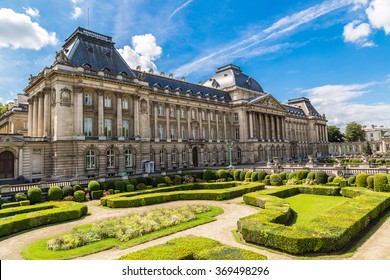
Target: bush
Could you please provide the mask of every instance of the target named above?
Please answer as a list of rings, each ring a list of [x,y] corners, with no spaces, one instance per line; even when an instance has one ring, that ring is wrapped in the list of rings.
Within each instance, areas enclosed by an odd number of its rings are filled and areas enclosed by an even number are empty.
[[[333,177],[335,178],[331,181],[334,183],[339,183],[344,180],[346,180],[344,178],[340,176],[335,176],[337,177]]]
[[[109,189],[115,189],[115,180],[110,180],[106,182],[106,188]]]
[[[147,188],[147,185],[143,183],[139,183],[136,187],[136,190],[143,190]]]
[[[96,190],[98,191],[93,191],[91,192],[91,196],[92,200],[96,200],[100,199],[103,195],[103,190]]]
[[[168,176],[164,176],[164,181],[167,186],[171,186],[172,185],[172,181],[170,177]]]
[[[245,180],[245,176],[247,172],[246,171],[242,171],[240,174],[240,181],[244,181]]]
[[[15,194],[15,198],[16,202],[25,201],[23,200],[28,200],[27,196],[26,194],[22,192],[19,192]]]
[[[241,172],[240,170],[235,170],[234,173],[233,177],[235,181],[239,181],[240,180],[240,176]]]
[[[60,187],[58,186],[53,186],[48,189],[48,194],[47,196],[49,201],[60,201],[62,198],[62,191]]]
[[[2,209],[12,208],[16,207],[20,207],[20,205],[21,207],[20,202],[11,202],[7,203],[3,203],[1,206]]]
[[[78,190],[74,192],[74,197],[76,202],[81,202],[85,201],[85,192],[81,190]]]
[[[147,179],[144,177],[138,177],[137,180],[137,184],[138,182],[137,186],[139,184],[143,184],[147,185]]]
[[[150,185],[154,186],[155,187],[156,186],[156,182],[154,178],[150,177],[145,177],[147,181],[147,184]]]
[[[298,179],[298,173],[296,172],[291,172],[288,176],[289,181],[291,179]]]
[[[157,188],[162,188],[168,186],[164,183],[159,183],[157,186]]]
[[[252,173],[254,172],[252,171],[247,171],[245,175],[245,181],[250,181]]]
[[[310,180],[314,180],[315,178],[315,173],[313,172],[309,172],[308,176],[307,174],[307,179]]]
[[[327,183],[327,179],[328,175],[323,171],[318,171],[315,176],[316,183],[319,184],[325,184]]]
[[[114,194],[114,189],[109,189],[107,190],[110,195]]]
[[[125,188],[125,186],[123,182],[121,181],[115,181],[114,184],[114,188],[115,190],[119,190],[120,192],[124,192]]]
[[[215,180],[216,178],[215,173],[211,170],[204,170],[203,173],[203,180],[208,181]]]
[[[266,174],[268,173],[264,171],[260,171],[259,173],[258,171],[258,181],[263,181],[268,174]]]
[[[368,176],[367,179],[367,188],[371,189],[372,191],[374,188],[374,176]]]
[[[138,184],[137,180],[135,178],[131,178],[129,181],[129,183],[130,183],[135,186]]]
[[[281,186],[283,184],[283,180],[281,179],[280,175],[276,174],[272,174],[271,176],[270,174],[270,182],[272,186]]]
[[[73,193],[77,191],[78,190],[82,190],[81,186],[79,185],[74,185],[73,188]]]
[[[93,180],[89,182],[88,187],[88,191],[90,192],[98,190],[100,190],[100,186],[99,182],[98,182],[94,180]]]
[[[107,190],[108,188],[107,182],[103,182],[101,183],[100,184],[100,189],[103,190]]]
[[[329,176],[327,180],[328,183],[334,182],[332,181],[337,177],[333,176]]]
[[[388,182],[387,179],[387,175],[385,174],[375,174],[374,177],[374,191],[380,192],[384,189]]]
[[[125,189],[126,187],[126,192],[130,192],[135,191],[135,186],[133,185],[129,182],[127,184],[126,182]]]
[[[217,173],[218,178],[227,180],[228,175],[226,171],[224,170],[218,170]]]
[[[27,193],[28,198],[32,204],[38,203],[42,201],[42,192],[40,188],[38,187],[33,187],[28,190],[28,195]]]
[[[366,188],[367,186],[367,178],[369,175],[365,173],[361,173],[356,176],[356,187],[362,187]]]
[[[376,164],[376,159],[372,158],[368,160],[369,162],[369,164]]]
[[[251,182],[257,182],[258,180],[258,172],[253,172],[251,175]]]
[[[287,172],[283,171],[284,172],[280,172],[279,175],[280,176],[282,180],[287,180]]]
[[[163,183],[165,184],[165,181],[163,176],[157,176],[156,179],[156,185]]]
[[[349,186],[353,186],[354,185],[356,181],[356,177],[354,176],[350,176],[347,181]]]
[[[62,189],[62,193],[63,197],[69,196],[73,196],[73,194],[74,192],[72,187],[70,186],[64,186]]]
[[[28,200],[24,200],[19,202],[20,206],[26,206],[30,205],[30,201]]]
[[[306,179],[309,172],[310,171],[304,170],[300,170],[297,174],[297,176],[298,180],[302,180]]]

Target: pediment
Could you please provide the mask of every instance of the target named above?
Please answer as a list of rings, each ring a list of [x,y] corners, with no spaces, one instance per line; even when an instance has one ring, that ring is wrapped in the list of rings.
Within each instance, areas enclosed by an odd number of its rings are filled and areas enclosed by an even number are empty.
[[[259,106],[269,108],[281,110],[286,110],[286,108],[276,99],[271,95],[270,94],[266,94],[268,95],[260,96],[252,100],[247,103],[249,105],[255,106]]]
[[[8,144],[12,143],[16,144],[18,143],[22,143],[26,142],[22,139],[23,136],[19,136],[22,138],[17,137],[10,135],[0,135],[0,143],[10,143]]]

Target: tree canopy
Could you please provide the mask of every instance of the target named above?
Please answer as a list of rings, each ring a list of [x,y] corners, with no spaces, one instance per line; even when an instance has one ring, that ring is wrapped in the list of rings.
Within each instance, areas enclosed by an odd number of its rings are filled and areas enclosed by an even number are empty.
[[[362,125],[359,124],[355,122],[351,122],[346,125],[345,133],[345,137],[346,141],[350,142],[365,141],[365,132],[362,126]]]
[[[2,105],[4,104],[0,103],[0,115],[4,114],[8,109],[8,104]]]
[[[328,141],[331,142],[344,142],[345,138],[344,134],[340,131],[340,128],[332,125],[330,125],[327,127],[328,137]]]

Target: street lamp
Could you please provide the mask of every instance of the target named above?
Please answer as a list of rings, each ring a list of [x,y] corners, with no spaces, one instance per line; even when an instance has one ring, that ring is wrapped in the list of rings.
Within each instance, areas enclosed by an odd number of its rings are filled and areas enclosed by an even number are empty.
[[[267,159],[267,164],[268,164],[272,163],[270,161],[270,148],[271,150],[270,144],[268,144],[266,145]]]
[[[123,176],[127,176],[126,167],[126,146],[127,145],[123,144]]]
[[[232,160],[232,150],[234,146],[234,143],[232,142],[229,143],[229,140],[226,144],[229,154],[229,163],[230,163],[228,167],[229,169],[233,169]]]

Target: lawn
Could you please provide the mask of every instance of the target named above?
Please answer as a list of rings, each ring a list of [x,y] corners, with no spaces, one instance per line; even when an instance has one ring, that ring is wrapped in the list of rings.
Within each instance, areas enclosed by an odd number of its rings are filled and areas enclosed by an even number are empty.
[[[294,212],[294,218],[292,224],[300,225],[305,223],[319,216],[333,208],[344,203],[350,199],[345,197],[339,196],[327,196],[308,194],[299,194],[284,199],[289,203],[291,207]]]

